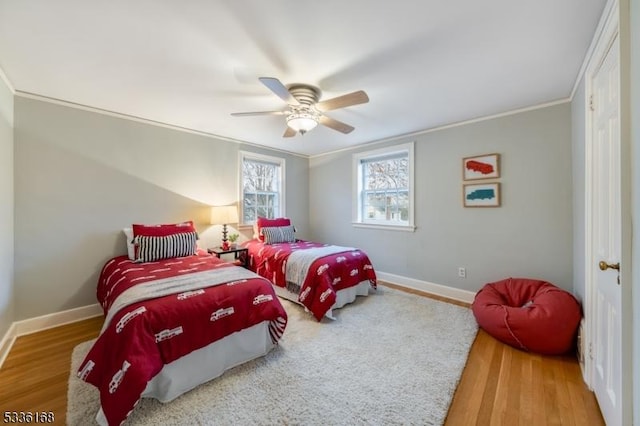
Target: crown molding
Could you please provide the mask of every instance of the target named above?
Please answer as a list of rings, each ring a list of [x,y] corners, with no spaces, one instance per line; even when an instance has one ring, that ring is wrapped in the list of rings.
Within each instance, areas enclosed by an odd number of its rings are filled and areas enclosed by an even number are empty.
[[[251,146],[256,148],[307,159],[312,159],[343,152],[347,152],[405,138],[409,138],[457,127],[540,109],[565,103],[571,102],[572,97],[564,98],[540,104],[475,118],[413,132],[397,135],[361,144],[355,146],[313,155],[303,154],[248,142],[171,124],[117,112],[38,94],[19,90],[14,90],[15,96],[42,101],[68,107],[118,118],[192,134],[214,139],[230,142],[245,146]]]
[[[245,146],[250,146],[266,150],[304,158],[309,158],[306,155],[271,147],[231,138],[172,124],[117,112],[74,102],[20,90],[15,90],[14,94],[19,97],[36,100],[86,111],[122,119],[182,132],[233,143]]]
[[[495,119],[522,113],[571,102],[570,97],[531,106],[507,111],[500,113],[452,123],[423,130],[409,133],[401,134],[378,140],[373,141],[355,146],[314,155],[310,155],[308,159],[313,159],[329,155],[357,150],[388,142],[395,141],[406,138],[413,138],[421,135],[476,123]]]

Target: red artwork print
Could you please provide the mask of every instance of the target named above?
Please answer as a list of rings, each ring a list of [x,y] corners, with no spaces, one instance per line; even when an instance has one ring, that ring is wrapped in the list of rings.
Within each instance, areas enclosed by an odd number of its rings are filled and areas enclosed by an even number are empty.
[[[494,172],[494,168],[493,165],[486,163],[474,160],[469,160],[471,161],[467,161],[466,166],[467,169],[473,171],[481,173],[487,175],[485,174],[490,174]]]

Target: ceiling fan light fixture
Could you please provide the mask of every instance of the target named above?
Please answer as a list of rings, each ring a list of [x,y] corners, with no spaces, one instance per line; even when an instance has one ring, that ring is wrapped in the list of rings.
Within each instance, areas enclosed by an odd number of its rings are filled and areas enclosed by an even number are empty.
[[[310,130],[314,129],[318,124],[318,117],[314,113],[303,111],[298,112],[293,112],[287,116],[287,126],[299,133],[303,134]]]
[[[286,102],[288,106],[287,110],[232,113],[233,116],[278,115],[285,116],[287,127],[283,135],[284,138],[294,137],[298,133],[302,135],[315,128],[319,124],[347,135],[353,131],[354,127],[325,115],[324,112],[370,102],[367,94],[361,90],[318,102],[322,91],[317,87],[305,84],[293,84],[286,86],[276,78],[270,77],[260,77],[260,81],[272,92]]]

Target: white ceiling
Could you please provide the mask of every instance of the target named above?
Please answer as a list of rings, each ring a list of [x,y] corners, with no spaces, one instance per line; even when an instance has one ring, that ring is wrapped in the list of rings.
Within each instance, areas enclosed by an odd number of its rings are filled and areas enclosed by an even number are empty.
[[[100,1],[72,0],[0,0],[0,66],[15,90],[61,100],[306,155],[314,155],[377,140],[569,98],[606,0],[448,0],[351,0],[347,1],[221,0],[181,1],[172,0]],[[259,76],[278,77],[284,84],[307,83],[323,89],[323,100],[361,89],[369,93],[370,103],[328,112],[328,116],[352,125],[356,128],[349,136],[321,126],[300,137],[282,138],[286,123],[283,116],[231,117],[232,112],[282,110],[287,105],[258,81]]]

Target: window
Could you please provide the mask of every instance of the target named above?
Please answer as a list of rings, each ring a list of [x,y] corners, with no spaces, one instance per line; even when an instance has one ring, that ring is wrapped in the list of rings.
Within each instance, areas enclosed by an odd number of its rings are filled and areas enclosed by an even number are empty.
[[[246,152],[240,152],[240,157],[241,207],[241,224],[253,224],[258,216],[270,218],[284,216],[284,159]]]
[[[410,231],[414,231],[413,196],[413,161],[414,147],[413,142],[372,151],[358,153],[353,155],[354,183],[354,204],[353,221],[355,226],[384,228]]]

